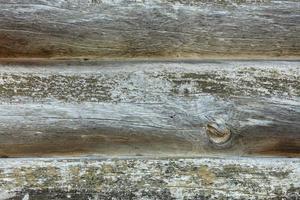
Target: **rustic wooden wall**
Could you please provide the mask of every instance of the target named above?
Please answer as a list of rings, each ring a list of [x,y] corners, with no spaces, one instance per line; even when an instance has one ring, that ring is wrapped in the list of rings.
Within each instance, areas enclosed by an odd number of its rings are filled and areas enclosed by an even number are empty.
[[[294,0],[136,0],[0,0],[0,199],[211,199],[300,199],[300,194],[300,38],[300,1]]]

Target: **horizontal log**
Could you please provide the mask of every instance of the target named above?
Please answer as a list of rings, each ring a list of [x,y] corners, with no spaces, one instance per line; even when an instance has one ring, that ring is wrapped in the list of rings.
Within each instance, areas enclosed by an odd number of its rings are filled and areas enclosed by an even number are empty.
[[[188,156],[211,155],[251,155],[300,157],[300,67],[298,61],[164,61],[108,62],[88,62],[84,65],[73,62],[56,62],[51,66],[49,62],[26,65],[20,63],[2,64],[0,70],[0,156],[5,157],[78,155],[129,156]]]
[[[298,0],[224,0],[220,1],[190,0],[97,0],[0,0],[0,57],[96,57],[100,58],[163,57],[193,57],[197,58],[218,57],[260,58],[271,57],[299,57],[300,53],[299,31],[300,11]]]
[[[180,159],[125,159],[121,160],[75,159],[66,158],[62,159],[30,159],[0,159],[0,189],[1,199],[113,199],[185,199],[189,200],[206,199],[296,199],[300,197],[299,173],[300,165],[299,159],[233,158],[216,158]]]

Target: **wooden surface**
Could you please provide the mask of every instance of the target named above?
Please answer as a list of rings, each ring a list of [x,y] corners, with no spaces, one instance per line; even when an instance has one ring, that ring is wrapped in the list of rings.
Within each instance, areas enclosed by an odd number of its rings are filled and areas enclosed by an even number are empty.
[[[5,157],[47,156],[64,155],[86,155],[93,154],[107,156],[158,156],[241,155],[279,156],[300,157],[300,100],[300,69],[299,62],[293,61],[180,61],[173,62],[159,61],[155,62],[137,61],[135,62],[102,62],[70,63],[62,62],[54,65],[39,63],[27,65],[21,64],[2,65],[0,69],[0,92],[1,96],[0,115],[0,156]]]
[[[300,63],[300,4],[299,0],[224,0],[220,1],[186,0],[0,0],[0,200],[5,199],[176,199],[190,200],[215,199],[300,199]]]
[[[79,199],[155,199],[169,200],[174,199],[196,200],[203,199],[265,199],[299,199],[300,183],[300,164],[299,159],[271,159],[230,157],[232,158],[205,158],[183,159],[125,159],[121,160],[77,159],[66,158],[62,159],[0,159],[0,199]]]
[[[220,1],[182,0],[100,0],[0,0],[0,57],[73,57],[122,58],[143,57],[184,58],[188,57],[199,58],[254,58],[283,57],[298,58],[300,49],[299,34],[300,8],[298,0],[264,0],[260,1],[246,0],[224,0]]]

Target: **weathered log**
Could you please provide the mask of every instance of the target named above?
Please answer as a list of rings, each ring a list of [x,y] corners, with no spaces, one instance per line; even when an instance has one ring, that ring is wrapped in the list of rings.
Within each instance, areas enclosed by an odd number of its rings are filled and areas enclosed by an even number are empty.
[[[243,158],[208,158],[186,159],[126,159],[120,160],[74,159],[67,158],[61,159],[0,159],[0,199],[115,199],[183,199],[188,200],[211,199],[298,199],[300,188],[300,164],[299,159]]]
[[[76,0],[0,0],[0,57],[92,57],[103,58],[112,57],[116,58],[145,57],[161,57],[165,58],[188,57],[202,58],[206,57],[241,58],[292,57],[299,57],[300,48],[299,35],[300,8],[298,0],[219,0],[213,1],[199,0]]]
[[[111,156],[174,156],[241,155],[286,156],[299,157],[300,153],[300,70],[299,61],[225,61],[201,62],[197,61],[155,62],[138,62],[89,62],[77,64],[64,62],[53,65],[48,64],[16,65],[2,65],[0,69],[0,95],[1,99],[0,112],[0,156],[5,157],[41,156],[58,155],[87,155],[91,154]]]

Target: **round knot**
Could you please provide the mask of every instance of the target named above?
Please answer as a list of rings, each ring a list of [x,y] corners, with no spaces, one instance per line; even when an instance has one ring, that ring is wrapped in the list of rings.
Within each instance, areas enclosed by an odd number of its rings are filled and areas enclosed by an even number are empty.
[[[210,141],[215,144],[220,145],[221,145],[227,142],[231,139],[232,134],[229,128],[228,129],[225,125],[216,123],[208,123],[206,127],[206,133]]]

